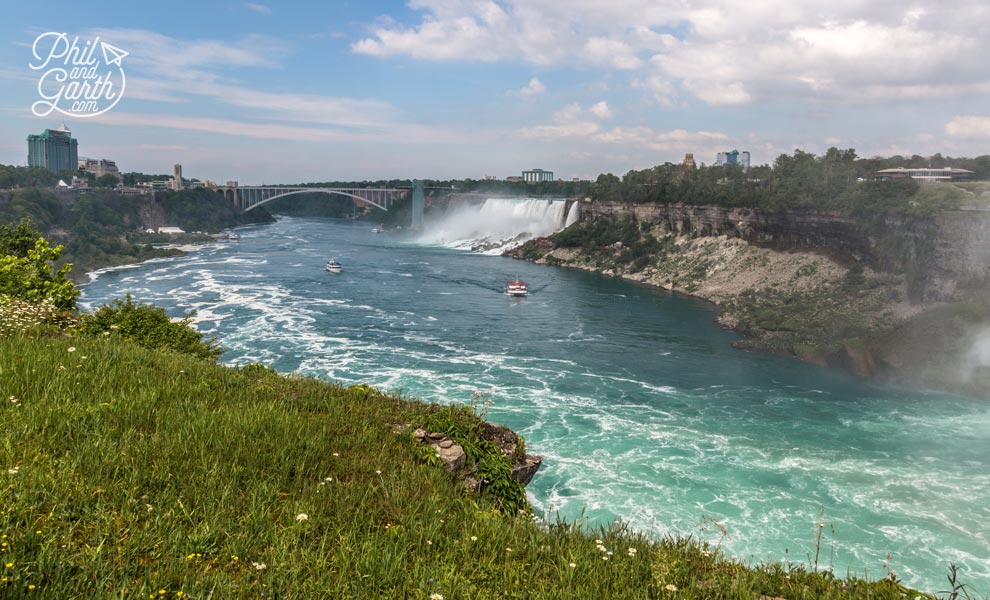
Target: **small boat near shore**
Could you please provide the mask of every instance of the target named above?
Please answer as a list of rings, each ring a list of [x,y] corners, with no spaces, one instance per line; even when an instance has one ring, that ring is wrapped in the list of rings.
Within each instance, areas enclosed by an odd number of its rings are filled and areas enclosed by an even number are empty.
[[[385,226],[381,225],[372,229],[372,233],[379,234],[384,232],[384,227]]]
[[[337,273],[342,271],[342,265],[334,258],[330,258],[325,266],[325,270],[328,272]]]
[[[517,278],[516,279],[508,282],[505,292],[507,296],[520,297],[528,296],[528,286],[521,280]]]

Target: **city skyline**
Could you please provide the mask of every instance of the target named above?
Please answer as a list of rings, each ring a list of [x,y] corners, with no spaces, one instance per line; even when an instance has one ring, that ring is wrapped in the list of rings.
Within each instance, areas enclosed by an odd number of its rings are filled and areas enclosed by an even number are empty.
[[[45,31],[63,31],[72,36],[97,36],[126,52],[127,93],[112,110],[91,119],[64,117],[79,142],[79,156],[114,159],[122,170],[161,173],[182,162],[193,178],[250,183],[320,181],[340,179],[505,177],[538,166],[567,179],[649,167],[693,153],[699,163],[713,164],[717,154],[734,148],[750,151],[755,165],[797,148],[819,153],[831,146],[855,148],[860,156],[903,154],[986,155],[990,133],[990,75],[977,59],[990,49],[978,26],[990,17],[990,7],[973,0],[942,10],[933,2],[790,3],[785,9],[771,2],[701,4],[631,0],[612,2],[546,0],[516,1],[414,0],[310,6],[306,3],[178,2],[152,7],[109,2],[10,7],[1,59],[0,163],[25,164],[25,136],[59,126],[62,116],[34,117],[30,106],[37,98],[38,74],[28,68],[34,38]]]

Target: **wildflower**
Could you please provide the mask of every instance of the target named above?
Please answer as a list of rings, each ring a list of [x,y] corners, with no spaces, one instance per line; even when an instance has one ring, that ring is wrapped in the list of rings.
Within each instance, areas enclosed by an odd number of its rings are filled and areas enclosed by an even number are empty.
[[[27,587],[28,590],[34,590],[36,587],[36,585],[34,584],[29,584]]]
[[[377,470],[374,472],[378,475],[381,475],[382,473],[382,471],[381,470]]]
[[[160,589],[158,593],[162,596],[166,594],[167,593],[165,589]]]
[[[181,591],[177,591],[175,595],[176,595],[176,597],[180,598],[184,596],[184,593]]]
[[[9,562],[5,564],[5,567],[8,568],[8,569],[13,567],[14,565],[14,563],[13,562]]]
[[[260,571],[266,569],[267,565],[263,563],[253,562],[252,564],[256,570]]]
[[[333,455],[331,456],[338,457],[340,456],[339,453],[335,452],[331,454]]]
[[[507,547],[506,550],[506,552],[511,552],[514,550],[510,547]]]
[[[305,513],[300,513],[294,518],[298,521],[303,521],[308,520],[309,516]]]
[[[232,555],[231,558],[232,561],[238,561],[239,559],[237,555]]]
[[[476,541],[478,540],[477,536],[472,535],[471,538],[470,536],[471,541]]]
[[[665,586],[665,590],[673,592],[675,592],[679,589],[673,584],[668,584]]]
[[[631,557],[635,557],[637,550],[636,548],[630,547],[628,550],[628,555]]]
[[[426,543],[428,545],[432,545],[432,541],[431,540],[427,540]]]
[[[76,348],[74,347],[70,347],[66,350],[70,353],[74,353],[76,350]]]
[[[435,593],[430,596],[430,600],[444,600],[444,596],[438,593]]]
[[[36,529],[35,534],[40,535],[42,534],[42,531],[41,530],[37,530]]]
[[[17,474],[19,471],[19,467],[16,467],[8,469],[7,473],[13,475]]]
[[[709,557],[713,554],[708,550],[703,550],[705,551],[702,551],[703,556],[708,557]]]
[[[602,560],[604,561],[608,561],[609,559],[609,557],[607,556],[602,556]]]
[[[570,564],[569,562],[569,567],[573,569],[574,568],[576,568],[576,563],[572,562]]]

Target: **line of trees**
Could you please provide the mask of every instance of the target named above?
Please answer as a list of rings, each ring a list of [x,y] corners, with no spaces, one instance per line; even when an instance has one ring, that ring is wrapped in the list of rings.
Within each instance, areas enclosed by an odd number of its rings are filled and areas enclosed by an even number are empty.
[[[901,157],[861,159],[853,149],[832,148],[820,155],[797,150],[792,154],[782,154],[770,165],[755,166],[745,172],[739,167],[704,166],[691,170],[679,164],[668,163],[648,169],[631,171],[621,178],[610,173],[601,175],[590,187],[589,194],[592,200],[637,203],[676,203],[716,205],[734,207],[759,207],[771,209],[809,209],[853,213],[865,210],[882,211],[923,212],[951,207],[966,194],[950,185],[935,190],[910,179],[893,182],[883,182],[870,180],[876,171],[897,166],[928,166],[928,162],[973,170],[976,178],[990,178],[990,155],[970,159],[952,159],[935,156],[921,163],[920,156],[908,160]]]

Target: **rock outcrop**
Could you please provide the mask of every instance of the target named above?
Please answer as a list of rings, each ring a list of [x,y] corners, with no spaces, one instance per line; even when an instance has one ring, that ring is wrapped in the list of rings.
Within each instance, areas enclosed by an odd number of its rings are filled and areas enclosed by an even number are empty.
[[[413,431],[413,440],[418,444],[432,448],[447,471],[457,476],[462,480],[465,490],[470,493],[480,493],[483,489],[485,482],[477,478],[477,467],[468,464],[465,449],[444,433],[431,432],[418,428]],[[501,453],[509,459],[512,470],[512,477],[524,486],[528,484],[542,465],[542,457],[517,451],[517,447],[520,442],[518,434],[507,428],[484,422],[482,425],[481,438],[495,443]],[[411,425],[402,424],[394,426],[393,430],[398,433],[406,431]]]

